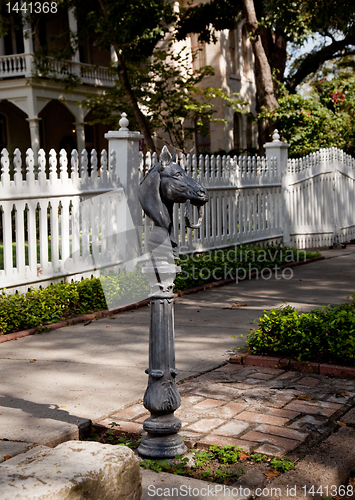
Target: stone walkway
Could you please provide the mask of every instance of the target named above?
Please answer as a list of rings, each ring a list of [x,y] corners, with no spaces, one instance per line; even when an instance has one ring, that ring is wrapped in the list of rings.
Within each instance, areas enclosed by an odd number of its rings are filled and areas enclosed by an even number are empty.
[[[295,457],[304,455],[308,449],[322,440],[336,428],[346,423],[355,426],[354,410],[349,412],[355,403],[355,380],[349,380],[282,370],[266,367],[251,367],[232,364],[228,364],[219,368],[179,384],[179,390],[182,397],[182,405],[175,413],[182,421],[181,433],[188,447],[207,448],[211,445],[221,445],[228,444],[241,447],[247,452],[254,452],[279,457],[289,454]],[[111,428],[112,421],[117,424],[112,428],[132,433],[143,434],[142,423],[149,414],[140,401],[100,421],[96,425]]]

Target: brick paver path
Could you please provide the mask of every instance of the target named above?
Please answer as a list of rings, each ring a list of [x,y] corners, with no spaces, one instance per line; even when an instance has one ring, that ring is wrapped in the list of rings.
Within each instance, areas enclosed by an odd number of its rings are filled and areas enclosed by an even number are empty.
[[[253,367],[230,364],[179,384],[179,390],[182,397],[181,407],[174,413],[183,421],[181,433],[188,447],[207,447],[214,444],[221,445],[228,444],[241,447],[247,452],[255,452],[280,457],[295,449],[306,441],[329,433],[329,422],[341,421],[341,417],[351,406],[355,393],[355,380],[337,379],[314,374],[294,372],[266,367]],[[142,423],[149,414],[141,402],[115,413],[97,424],[107,426],[115,421],[123,432],[143,433]]]

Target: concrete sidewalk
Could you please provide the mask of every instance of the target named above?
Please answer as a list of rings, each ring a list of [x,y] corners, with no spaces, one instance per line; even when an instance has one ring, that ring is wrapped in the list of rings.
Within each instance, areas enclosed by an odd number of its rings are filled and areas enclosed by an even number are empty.
[[[86,326],[81,324],[0,344],[0,462],[8,455],[14,456],[38,444],[54,446],[66,440],[78,438],[81,429],[133,405],[141,400],[147,384],[147,377],[144,372],[148,362],[149,306],[92,322]],[[236,347],[244,343],[246,334],[255,326],[254,320],[260,316],[263,310],[289,303],[304,311],[327,304],[341,304],[355,291],[355,245],[321,252],[327,259],[291,269],[284,275],[293,279],[254,279],[178,298],[175,309],[176,361],[180,380],[194,377],[223,365]]]

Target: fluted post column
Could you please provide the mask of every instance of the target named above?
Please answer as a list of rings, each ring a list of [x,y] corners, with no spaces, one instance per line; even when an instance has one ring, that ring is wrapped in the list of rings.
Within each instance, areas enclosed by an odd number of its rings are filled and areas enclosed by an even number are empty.
[[[181,421],[174,415],[174,411],[179,408],[181,401],[180,395],[175,381],[178,371],[175,367],[174,322],[174,296],[173,292],[174,278],[182,269],[166,259],[151,255],[151,262],[142,269],[150,281],[150,314],[149,353],[149,368],[145,371],[149,376],[148,383],[143,402],[145,407],[150,411],[151,415],[143,422],[143,427],[147,434],[138,449],[139,454],[149,457],[166,458],[185,453],[187,449],[181,437],[177,434],[181,427]]]

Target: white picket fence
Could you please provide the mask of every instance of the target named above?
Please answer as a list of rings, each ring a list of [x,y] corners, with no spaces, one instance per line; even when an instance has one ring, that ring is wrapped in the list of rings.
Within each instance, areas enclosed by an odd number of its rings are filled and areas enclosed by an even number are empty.
[[[58,154],[52,149],[47,158],[44,151],[40,150],[36,159],[31,149],[27,151],[24,163],[18,149],[11,158],[6,150],[1,151],[0,215],[0,288],[24,290],[31,286],[45,285],[54,281],[100,275],[103,269],[119,266],[139,256],[132,246],[142,244],[141,255],[145,253],[147,238],[151,229],[151,221],[137,208],[134,225],[127,206],[132,212],[138,203],[137,195],[138,181],[157,160],[156,155],[137,155],[133,165],[128,162],[133,150],[127,147],[126,159],[122,154],[123,149],[116,149],[109,143],[110,156],[103,150],[99,156],[94,149],[89,156],[85,149],[80,155],[74,149],[69,160],[64,149]],[[334,148],[323,150],[300,160],[288,160],[283,166],[272,156],[260,158],[182,155],[178,160],[187,173],[207,188],[211,199],[206,205],[202,228],[195,230],[185,228],[184,205],[174,205],[174,221],[175,235],[182,253],[191,253],[249,243],[290,244],[299,248],[317,247],[348,241],[355,237],[355,214],[354,205],[355,159]],[[134,173],[135,168],[138,175],[133,179],[133,189],[126,188],[119,177]],[[137,244],[128,241],[127,236],[131,229],[136,233]],[[283,143],[273,140],[270,151],[275,152]],[[134,133],[128,131],[121,134],[121,144]],[[197,211],[194,207],[193,219],[197,221]]]
[[[290,226],[291,244],[299,248],[309,248],[326,246],[346,242],[355,238],[355,159],[335,147],[328,149],[323,149],[304,158],[288,160],[287,182],[288,190],[287,209],[289,214]]]
[[[122,230],[122,214],[126,210],[124,193],[112,167],[116,160],[114,155],[108,160],[106,151],[101,152],[99,165],[96,151],[92,151],[89,159],[85,149],[79,157],[76,150],[72,151],[69,163],[65,150],[61,150],[58,159],[55,150],[49,151],[48,162],[44,151],[40,149],[36,163],[32,149],[27,150],[25,162],[22,162],[20,150],[16,149],[11,162],[7,150],[3,149],[1,153],[0,212],[1,219],[0,288],[15,288],[19,290],[27,289],[29,285],[46,285],[53,281],[71,278],[76,279],[93,275],[99,275],[101,269],[122,262],[122,245],[111,239]]]
[[[187,173],[208,190],[210,198],[204,209],[205,213],[201,229],[192,231],[185,227],[184,205],[174,205],[174,221],[175,237],[180,249],[180,253],[191,253],[226,247],[237,244],[246,244],[254,242],[268,241],[274,243],[281,241],[282,236],[281,213],[282,208],[281,191],[281,177],[274,158],[268,159],[264,157],[249,157],[209,156],[181,155],[179,162],[181,166]],[[142,155],[140,168],[142,175],[157,161],[157,155],[148,153],[144,159]],[[144,234],[149,233],[150,222],[149,218],[144,218]],[[193,219],[197,220],[197,209],[193,207]]]

